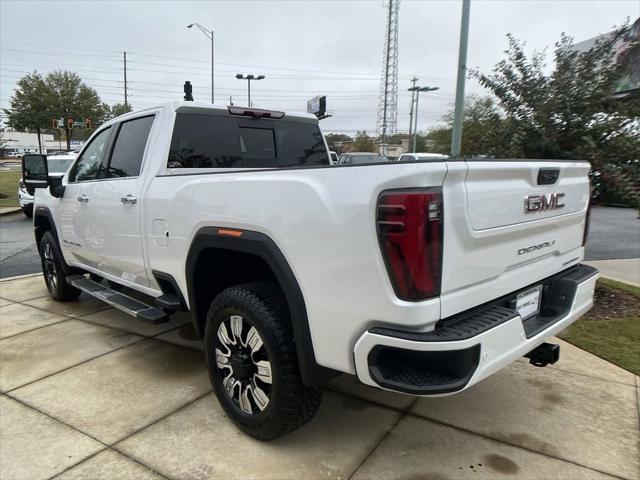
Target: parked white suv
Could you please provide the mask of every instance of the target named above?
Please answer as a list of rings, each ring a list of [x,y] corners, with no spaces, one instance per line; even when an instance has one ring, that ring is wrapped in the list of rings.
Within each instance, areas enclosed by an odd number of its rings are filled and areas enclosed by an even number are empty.
[[[363,384],[413,395],[445,395],[464,390],[525,354],[538,366],[557,361],[558,347],[543,342],[578,319],[591,307],[597,271],[582,264],[589,200],[588,162],[578,161],[462,160],[367,163],[331,167],[327,148],[315,116],[180,102],[123,115],[99,127],[63,179],[47,178],[46,161],[38,156],[24,157],[25,184],[39,188],[35,198],[34,226],[47,286],[54,300],[75,300],[82,290],[146,322],[164,322],[173,311],[190,311],[195,331],[204,338],[206,358],[214,391],[227,414],[242,430],[260,439],[272,439],[299,427],[313,417],[321,400],[321,385],[339,372],[357,376]],[[88,278],[88,273],[148,295],[148,301],[141,301]]]

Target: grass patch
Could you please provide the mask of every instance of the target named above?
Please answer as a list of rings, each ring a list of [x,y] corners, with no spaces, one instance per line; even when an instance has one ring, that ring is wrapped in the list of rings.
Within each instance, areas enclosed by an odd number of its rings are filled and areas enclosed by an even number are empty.
[[[17,193],[18,187],[18,182],[21,176],[21,170],[6,170],[4,171],[0,171],[0,207],[19,207],[18,197]]]
[[[599,279],[596,289],[594,309],[559,335],[559,337],[589,352],[621,367],[635,374],[640,376],[640,288],[607,279]]]
[[[601,277],[598,281],[598,284],[610,288],[610,289],[621,290],[631,294],[637,297],[640,297],[640,287],[620,282],[610,279]]]
[[[628,318],[610,319],[605,321],[589,320],[579,320],[558,336],[562,339],[635,374],[640,376],[640,317],[629,317]]]

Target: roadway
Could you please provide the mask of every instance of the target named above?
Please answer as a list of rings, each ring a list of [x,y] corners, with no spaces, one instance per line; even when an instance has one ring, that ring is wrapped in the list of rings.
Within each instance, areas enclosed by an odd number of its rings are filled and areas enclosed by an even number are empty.
[[[587,244],[586,260],[600,260],[634,258],[640,257],[640,219],[636,210],[623,208],[601,207],[594,207],[592,211],[590,232]],[[31,221],[21,213],[0,217],[0,279],[14,276],[40,272],[41,268],[33,236]]]

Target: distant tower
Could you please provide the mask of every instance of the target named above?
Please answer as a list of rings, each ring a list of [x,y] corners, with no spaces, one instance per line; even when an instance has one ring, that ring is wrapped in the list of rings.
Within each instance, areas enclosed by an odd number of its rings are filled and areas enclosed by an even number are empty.
[[[395,134],[397,131],[397,111],[398,89],[398,33],[400,0],[386,0],[383,7],[387,8],[387,19],[383,55],[383,61],[377,121],[377,133],[383,135],[383,142],[386,142],[386,134]]]

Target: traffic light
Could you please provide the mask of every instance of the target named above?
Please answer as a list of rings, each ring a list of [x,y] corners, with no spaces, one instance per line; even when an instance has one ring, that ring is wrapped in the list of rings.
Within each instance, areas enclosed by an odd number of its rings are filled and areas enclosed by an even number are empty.
[[[51,124],[53,129],[54,129],[58,128],[58,120],[54,118],[52,119],[51,120]]]
[[[84,122],[85,124],[85,128],[89,129],[93,128],[91,126],[91,119],[89,118],[85,118]]]
[[[73,118],[67,118],[67,125],[68,129],[73,129],[74,125],[74,121]]]
[[[190,82],[191,81],[185,81],[184,86],[184,100],[187,101],[192,101],[194,100],[192,94],[192,86]]]

